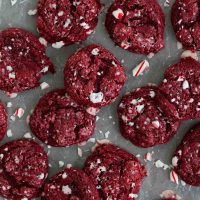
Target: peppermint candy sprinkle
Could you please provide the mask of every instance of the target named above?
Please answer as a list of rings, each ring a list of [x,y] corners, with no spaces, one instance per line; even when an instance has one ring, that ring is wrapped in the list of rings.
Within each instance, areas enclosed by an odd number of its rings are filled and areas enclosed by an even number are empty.
[[[183,52],[181,56],[181,58],[191,57],[196,60],[198,61],[198,56],[196,51],[192,50],[193,51],[189,50],[187,50]]]
[[[149,62],[146,60],[143,61],[138,65],[134,68],[132,72],[134,77],[136,77],[140,75],[143,75],[144,71],[146,71],[149,67]]]
[[[19,108],[16,110],[14,115],[18,117],[18,118],[22,118],[24,114],[24,112],[25,112],[23,108]]]
[[[176,171],[171,171],[170,174],[170,181],[174,182],[175,184],[179,184],[178,175],[174,172]]]
[[[117,19],[122,19],[124,15],[124,13],[119,7],[118,9],[112,12],[113,16]]]

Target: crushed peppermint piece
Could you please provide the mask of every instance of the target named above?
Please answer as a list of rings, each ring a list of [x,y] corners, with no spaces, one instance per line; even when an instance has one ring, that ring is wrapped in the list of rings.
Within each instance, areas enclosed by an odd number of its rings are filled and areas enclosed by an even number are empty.
[[[83,22],[80,24],[84,29],[89,29],[90,27],[87,23]]]
[[[6,95],[10,98],[16,98],[18,94],[16,93],[8,93],[7,91]]]
[[[62,41],[54,43],[52,45],[53,48],[58,49],[62,48],[62,47],[66,44]]]
[[[97,138],[90,138],[88,141],[88,142],[95,143],[96,139]]]
[[[198,56],[196,51],[187,50],[183,52],[181,56],[181,58],[191,57],[196,60],[198,61]]]
[[[19,108],[15,111],[14,115],[18,117],[18,118],[22,118],[25,112],[23,108]]]
[[[152,161],[152,153],[148,152],[144,155],[146,156],[143,158],[147,161]]]
[[[80,157],[84,156],[83,155],[82,149],[78,148],[78,156]]]
[[[97,92],[99,93],[91,93],[89,99],[90,97],[90,101],[93,103],[101,103],[104,97],[103,93],[101,92]]]
[[[67,164],[67,168],[71,168],[72,166],[72,164]]]
[[[170,0],[165,0],[164,5],[165,7],[169,7],[170,5]]]
[[[46,67],[45,67],[39,72],[44,73],[48,72],[49,68],[47,65]]]
[[[137,194],[131,193],[129,195],[130,198],[137,198],[139,196]]]
[[[178,184],[179,184],[178,175],[174,172],[176,171],[171,171],[170,174],[170,180],[175,183]]]
[[[124,15],[124,11],[123,13],[122,9],[118,8],[118,9],[112,12],[113,16],[117,19],[122,19]]]
[[[43,173],[39,175],[38,178],[40,180],[44,179],[45,178],[45,174]]]
[[[154,91],[150,91],[149,97],[150,96],[152,98],[154,98],[156,94],[155,93]]]
[[[70,25],[71,21],[72,20],[68,19],[65,21],[64,28],[66,28]]]
[[[65,171],[62,175],[62,178],[65,179],[66,179],[68,175],[67,174]]]
[[[44,90],[50,87],[48,83],[44,82],[40,84],[41,90]]]
[[[144,107],[144,105],[137,105],[136,108],[137,112],[140,113],[143,111]]]
[[[96,116],[99,111],[99,109],[97,108],[92,107],[88,107],[86,110],[88,114],[89,113],[91,115]]]
[[[152,124],[155,128],[159,128],[160,126],[160,125],[159,121],[155,120],[157,121],[153,121]]]
[[[109,137],[110,131],[107,131],[105,134],[105,138],[107,139]]]
[[[163,168],[165,170],[169,168],[170,167],[162,162],[163,161],[158,160],[155,162],[155,166],[158,168]]]
[[[64,12],[63,11],[59,11],[58,13],[58,17],[59,15],[60,17],[64,15]]]
[[[190,88],[189,84],[187,80],[185,80],[182,85],[183,90]]]
[[[60,168],[62,168],[63,167],[65,163],[63,161],[59,161],[58,163]]]
[[[176,200],[181,200],[181,197],[177,195],[176,194],[176,193],[171,190],[165,190],[167,191],[163,191],[160,195],[161,198],[167,198],[165,199],[172,198],[176,198]]]
[[[11,5],[14,6],[17,2],[19,0],[11,0]]]
[[[29,139],[31,139],[32,138],[31,133],[28,132],[24,134],[24,138]]]
[[[182,180],[180,181],[182,186],[186,186],[186,183]]]
[[[174,156],[172,159],[172,164],[175,168],[177,166],[178,162],[178,157]]]
[[[62,186],[62,191],[63,193],[68,195],[72,193],[72,191],[68,185],[64,186]]]
[[[183,47],[182,42],[181,44],[178,40],[177,45],[177,49],[182,49]]]
[[[35,10],[29,10],[28,13],[29,16],[33,16],[36,15],[37,11],[37,9],[33,9]]]
[[[7,102],[7,107],[10,108],[12,107],[12,103],[11,102]]]
[[[144,75],[143,74],[149,67],[149,62],[146,60],[143,61],[132,70],[132,73],[134,77],[136,77],[140,75]]]
[[[154,53],[150,53],[146,56],[150,59],[153,58],[155,54]]]
[[[45,39],[46,38],[40,37],[39,40],[40,43],[46,47],[48,43]]]
[[[95,56],[99,55],[99,49],[98,48],[94,48],[91,52],[91,54]]]
[[[12,137],[13,135],[12,130],[10,129],[8,130],[7,131],[7,135],[8,137]]]

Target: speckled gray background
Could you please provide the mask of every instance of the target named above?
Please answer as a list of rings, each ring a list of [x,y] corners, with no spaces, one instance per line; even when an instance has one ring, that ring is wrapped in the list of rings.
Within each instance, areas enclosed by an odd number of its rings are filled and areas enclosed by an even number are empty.
[[[95,33],[86,41],[79,45],[73,45],[57,50],[48,45],[47,52],[56,67],[56,74],[47,76],[42,80],[50,84],[50,88],[42,91],[40,88],[18,95],[16,99],[9,99],[4,93],[0,92],[0,98],[5,104],[9,101],[13,103],[13,107],[8,109],[9,117],[15,112],[16,108],[21,107],[25,109],[25,114],[22,119],[18,119],[15,121],[9,120],[9,128],[13,133],[13,137],[9,138],[6,135],[2,143],[21,137],[27,132],[31,132],[26,122],[26,118],[34,107],[41,96],[54,88],[63,87],[63,67],[66,60],[69,56],[79,48],[92,43],[99,43],[111,51],[120,60],[124,61],[124,66],[126,73],[128,79],[121,95],[135,88],[146,85],[148,83],[154,83],[158,84],[162,79],[163,73],[168,66],[178,61],[183,50],[178,50],[176,40],[170,22],[170,11],[171,7],[164,7],[164,0],[158,0],[165,13],[166,21],[165,38],[166,48],[150,59],[144,56],[132,54],[115,46],[109,37],[104,26],[105,14],[107,8],[111,4],[112,0],[100,0],[105,6],[99,19],[98,26]],[[101,110],[97,124],[96,131],[94,137],[98,139],[104,139],[106,131],[110,131],[109,140],[132,153],[141,155],[140,161],[145,164],[149,174],[142,185],[141,192],[138,198],[140,200],[158,200],[161,192],[167,189],[171,189],[175,191],[185,200],[200,200],[200,188],[178,185],[170,182],[169,177],[170,170],[159,169],[154,166],[154,162],[158,159],[169,165],[174,151],[186,132],[190,127],[198,122],[199,120],[183,122],[176,136],[167,144],[147,149],[137,148],[121,137],[118,126],[116,112],[116,106],[120,97],[114,104]],[[18,0],[14,6],[11,6],[10,0],[0,0],[0,30],[4,29],[8,27],[19,27],[27,29],[37,35],[35,23],[35,17],[27,14],[28,10],[36,8],[37,1],[29,0]],[[45,147],[49,154],[49,161],[52,166],[50,169],[50,176],[60,170],[58,162],[65,161],[65,166],[70,163],[76,167],[81,167],[86,157],[90,154],[90,150],[94,143],[88,143],[81,148],[83,152],[83,157],[79,157],[77,153],[77,146],[65,148],[50,148]],[[132,77],[132,70],[142,59],[148,59],[150,66],[150,70],[144,75],[137,78]],[[148,152],[154,151],[153,157],[153,161],[149,162],[144,162],[144,155]]]

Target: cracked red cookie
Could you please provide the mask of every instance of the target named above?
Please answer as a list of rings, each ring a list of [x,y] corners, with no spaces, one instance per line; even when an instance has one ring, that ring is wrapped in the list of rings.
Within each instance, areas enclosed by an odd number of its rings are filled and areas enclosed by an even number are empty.
[[[98,192],[95,186],[92,181],[85,173],[85,172],[79,169],[71,168],[66,168],[66,169],[52,177],[45,185],[44,188],[42,195],[42,200],[94,200],[100,200]]]
[[[181,59],[178,63],[177,63],[168,68],[165,73],[163,82],[160,86],[160,88],[163,92],[164,93],[166,98],[176,107],[178,113],[181,120],[192,119],[199,118],[200,116],[200,78],[199,80],[200,72],[200,63],[190,57],[189,57]]]
[[[40,145],[31,140],[24,139],[16,140],[15,141],[9,142],[4,145],[0,147],[0,196],[1,196],[9,200],[30,200],[38,196],[46,178],[48,174],[48,158],[46,153]]]
[[[48,72],[54,72],[54,68],[48,57],[45,54],[45,49],[44,47],[35,36],[31,33],[25,30],[17,28],[10,28],[0,32],[0,89],[10,93],[17,93],[32,89],[39,86],[40,84],[39,82],[41,77]]]
[[[65,83],[65,87],[67,92],[73,99],[81,104],[94,107],[100,107],[108,105],[112,103],[118,96],[124,84],[126,79],[124,70],[120,63],[113,54],[104,48],[98,45],[93,44],[86,47],[80,50],[71,56],[68,60],[66,64],[64,73]]]
[[[186,134],[181,143],[176,150],[176,151],[173,158],[172,159],[172,164],[174,167],[175,172],[176,172],[183,181],[190,185],[195,186],[200,186],[200,125],[197,125],[197,126],[193,128],[189,131]]]
[[[183,45],[186,49],[200,50],[200,5],[198,0],[176,0],[172,8],[171,16],[172,24],[174,30],[177,38]]]
[[[124,200],[133,200],[137,198],[141,185],[143,180],[146,175],[146,171],[144,167],[138,160],[135,156],[118,147],[111,144],[103,144],[96,147],[95,151],[88,157],[86,161],[84,166],[84,170],[89,176],[93,181],[100,194],[100,198],[103,200],[111,199]]]
[[[139,88],[128,94],[124,96],[118,106],[118,111],[119,121],[121,133],[125,138],[131,141],[134,145],[145,148],[150,147],[168,142],[175,134],[179,126],[178,115],[175,106],[167,100],[156,86],[148,86],[141,88]]]
[[[30,118],[30,127],[32,131],[40,140],[49,145],[53,146],[57,146],[61,147],[68,146],[86,141],[87,141],[94,132],[95,126],[96,116],[89,114],[83,106],[79,105],[69,97],[67,95],[64,89],[57,89],[47,94],[41,98]]]
[[[51,43],[56,43],[52,46],[60,46],[69,45],[78,42],[86,40],[89,35],[93,33],[98,21],[98,17],[101,7],[99,0],[63,0],[59,1],[55,0],[39,0],[38,4],[37,13],[37,27],[39,32],[47,41]]]
[[[0,141],[2,140],[5,135],[8,125],[8,115],[6,110],[4,106],[0,100]]]
[[[160,6],[156,0],[115,0],[114,2],[108,10],[105,25],[108,31],[111,38],[115,43],[117,45],[124,49],[125,49],[134,53],[143,54],[157,53],[159,51],[164,47],[164,31],[165,23],[164,14]]]

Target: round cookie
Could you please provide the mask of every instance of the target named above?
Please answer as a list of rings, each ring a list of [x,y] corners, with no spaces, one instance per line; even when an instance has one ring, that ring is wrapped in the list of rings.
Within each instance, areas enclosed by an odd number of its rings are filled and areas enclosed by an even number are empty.
[[[134,145],[145,148],[150,147],[168,142],[170,139],[176,132],[179,126],[179,121],[177,117],[177,113],[175,108],[167,99],[163,97],[163,95],[156,86],[148,86],[141,88],[139,88],[128,94],[124,96],[118,106],[118,112],[121,134],[127,139],[131,141]]]
[[[85,172],[79,169],[70,168],[66,168],[66,169],[52,177],[49,182],[46,183],[42,194],[42,200],[71,200],[100,200],[98,192],[94,185],[92,181],[85,173]]]
[[[94,183],[99,191],[100,197],[103,200],[111,199],[124,200],[133,200],[137,198],[141,185],[143,180],[146,175],[146,171],[144,167],[138,160],[135,156],[118,147],[111,144],[103,144],[96,147],[95,151],[88,157],[85,163],[84,170],[94,182]]]
[[[164,14],[160,6],[156,0],[115,0],[111,6],[108,10],[106,17],[105,25],[108,31],[111,38],[115,43],[117,45],[124,49],[125,49],[134,53],[143,54],[157,53],[159,51],[164,47],[164,31],[165,23]]]
[[[5,135],[8,125],[8,117],[7,112],[4,106],[0,100],[0,128],[1,126],[0,133],[0,141],[2,140]]]
[[[172,8],[171,17],[172,25],[176,35],[177,39],[182,43],[185,48],[190,49],[196,50],[200,50],[200,20],[199,16],[200,8],[199,1],[197,0],[176,0]]]
[[[10,200],[20,200],[25,199],[30,200],[38,196],[46,178],[48,174],[48,158],[46,153],[43,148],[33,141],[25,139],[17,140],[8,143],[0,147],[0,196]]]
[[[126,79],[125,75],[124,70],[120,63],[116,58],[116,57],[103,47],[94,44],[86,47],[80,50],[71,56],[68,60],[66,64],[64,73],[65,79],[65,87],[67,92],[73,99],[81,104],[94,107],[100,107],[108,105],[112,103],[118,96],[124,84]]]
[[[65,45],[69,45],[78,42],[86,40],[89,35],[93,33],[98,21],[98,17],[101,7],[99,0],[73,0],[75,1],[67,0],[62,1],[52,0],[39,0],[38,4],[37,13],[37,27],[39,32],[47,41],[51,43],[55,43],[55,47],[61,45],[61,46]]]
[[[22,29],[16,28],[10,28],[0,32],[0,89],[10,93],[17,93],[37,87],[40,85],[39,81],[42,76],[48,72],[54,72],[54,68],[48,57],[45,54],[45,49],[44,47],[35,36],[31,33]]]
[[[200,125],[198,125],[190,130],[185,136],[183,140],[176,150],[175,154],[172,160],[172,164],[174,167],[175,171],[183,181],[190,185],[195,186],[200,186]]]
[[[67,95],[64,89],[57,89],[47,94],[41,98],[30,118],[30,127],[32,131],[40,140],[49,145],[61,147],[68,146],[86,141],[87,141],[94,132],[95,126],[96,116],[89,114],[83,106],[79,105],[75,102],[69,97]]]
[[[199,80],[200,72],[200,63],[190,57],[189,57],[181,59],[177,64],[173,65],[167,69],[164,75],[164,80],[162,84],[161,83],[160,88],[165,95],[166,98],[175,106],[181,120],[193,119],[198,118],[200,117],[200,78]]]

